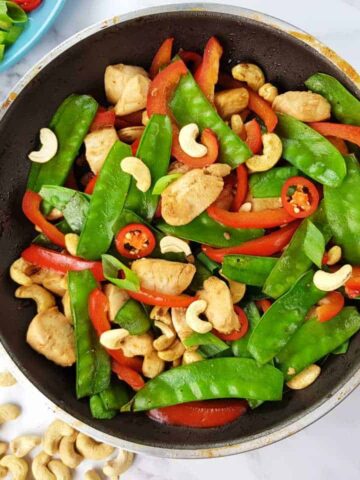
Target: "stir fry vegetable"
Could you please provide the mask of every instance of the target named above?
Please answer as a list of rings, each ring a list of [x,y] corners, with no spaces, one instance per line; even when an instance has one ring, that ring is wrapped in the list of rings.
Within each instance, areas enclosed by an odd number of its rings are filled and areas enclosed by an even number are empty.
[[[359,101],[333,77],[317,72],[304,83],[312,90],[279,93],[256,64],[240,63],[232,69],[233,77],[219,70],[223,49],[218,38],[209,38],[202,55],[192,51],[174,52],[174,38],[165,38],[154,57],[149,72],[138,66],[121,64],[108,66],[105,73],[106,106],[87,95],[72,95],[63,101],[47,129],[40,130],[41,149],[28,155],[32,165],[22,203],[23,213],[39,233],[10,268],[10,275],[21,287],[15,292],[18,298],[33,298],[43,310],[30,322],[27,340],[36,351],[61,366],[76,364],[76,390],[78,398],[89,397],[89,410],[96,419],[110,420],[122,412],[146,412],[153,421],[195,428],[210,428],[237,421],[249,410],[286,397],[285,380],[289,389],[305,388],[318,378],[325,355],[345,355],[352,337],[360,328],[360,316],[355,305],[360,298],[360,274],[359,161],[353,152],[360,139]],[[49,334],[52,347],[36,341]]]

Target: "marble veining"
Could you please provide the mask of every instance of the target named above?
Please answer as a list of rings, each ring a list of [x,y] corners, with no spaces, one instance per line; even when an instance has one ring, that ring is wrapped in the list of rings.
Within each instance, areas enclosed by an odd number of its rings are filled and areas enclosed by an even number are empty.
[[[227,458],[203,460],[172,460],[138,456],[134,467],[120,478],[127,480],[215,480],[221,478],[251,480],[350,480],[358,480],[360,476],[360,458],[359,454],[360,432],[360,390],[358,389],[326,417],[301,432],[278,443],[259,450]],[[227,2],[267,13],[285,20],[311,33],[339,53],[360,71],[360,0],[304,0],[297,2],[285,0],[228,0]],[[166,1],[162,0],[69,0],[54,27],[22,62],[0,76],[0,98],[4,97],[31,66],[50,50],[74,33],[100,20],[140,8],[169,3],[183,3],[179,0]],[[18,385],[12,388],[0,390],[0,403],[21,400],[23,416],[1,428],[0,439],[9,439],[21,433],[34,433],[42,431],[45,425],[51,421],[53,414],[36,393]],[[91,467],[91,463],[86,463],[75,478],[83,478],[82,472]],[[0,358],[0,370],[6,367]]]

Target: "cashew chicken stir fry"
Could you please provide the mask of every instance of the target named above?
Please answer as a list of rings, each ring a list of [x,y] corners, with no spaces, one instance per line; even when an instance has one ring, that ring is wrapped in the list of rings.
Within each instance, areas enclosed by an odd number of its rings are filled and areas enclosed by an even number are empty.
[[[36,312],[28,327],[26,340],[33,349],[64,369],[76,365],[76,397],[88,397],[91,414],[98,419],[112,419],[117,413],[146,411],[154,421],[199,428],[225,425],[267,401],[281,401],[285,382],[290,389],[305,389],[320,376],[322,360],[330,354],[346,354],[351,337],[360,329],[360,319],[354,299],[360,298],[360,170],[355,147],[360,145],[360,101],[330,75],[315,72],[300,90],[280,92],[259,65],[238,61],[228,73],[219,71],[223,47],[214,36],[206,44],[203,56],[193,51],[173,51],[173,38],[164,39],[148,70],[139,66],[119,64],[107,66],[104,79],[107,104],[100,106],[92,96],[76,94],[64,100],[47,128],[40,131],[40,148],[29,154],[31,169],[22,205],[26,218],[34,224],[37,236],[10,268],[10,277],[17,283],[16,298],[35,301]],[[86,446],[80,433],[76,440],[77,456],[71,455],[74,450],[73,432],[60,432],[63,438],[54,437],[45,447],[34,468],[58,469],[47,460],[58,443],[64,464],[72,468],[91,450],[92,459],[100,455],[96,447]],[[111,473],[128,459],[116,458],[106,468]]]

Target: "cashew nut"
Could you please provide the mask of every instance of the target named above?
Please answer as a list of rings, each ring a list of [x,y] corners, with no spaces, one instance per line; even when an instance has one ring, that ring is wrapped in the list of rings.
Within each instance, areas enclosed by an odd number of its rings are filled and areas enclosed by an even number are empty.
[[[76,256],[78,243],[79,243],[79,238],[80,238],[77,234],[73,233],[69,233],[65,235],[65,246],[69,254],[73,256]]]
[[[224,119],[230,118],[234,114],[238,113],[242,111],[247,107],[249,100],[249,93],[245,88],[241,87],[222,91],[215,94],[215,105],[220,116]]]
[[[101,334],[100,338],[100,342],[104,347],[108,349],[117,350],[121,348],[123,340],[128,336],[129,336],[129,331],[125,329],[121,328],[117,328],[119,329],[109,330]]]
[[[40,268],[30,277],[33,283],[42,285],[45,289],[57,295],[62,296],[64,295],[67,289],[67,276],[54,271],[50,269]]]
[[[215,163],[208,166],[204,167],[204,173],[208,173],[208,174],[220,177],[224,177],[228,176],[231,172],[231,168],[229,165],[222,163]]]
[[[55,476],[56,480],[71,480],[72,476],[69,469],[62,461],[58,460],[50,460],[48,464],[48,468]]]
[[[311,385],[317,378],[321,374],[321,369],[317,364],[312,364],[293,377],[292,379],[287,382],[287,386],[291,389],[296,390],[300,390],[305,388]]]
[[[21,458],[25,456],[33,450],[36,446],[40,445],[41,441],[41,437],[34,435],[23,435],[17,437],[10,442],[10,449],[15,456]]]
[[[56,155],[58,148],[58,141],[56,136],[54,132],[47,128],[41,128],[40,131],[40,142],[42,146],[39,151],[34,151],[29,154],[28,157],[31,161],[38,163],[45,163],[49,161]]]
[[[4,455],[7,451],[8,450],[8,446],[7,442],[0,441],[0,457]],[[1,479],[1,475],[0,477]]]
[[[69,322],[70,323],[72,324],[73,322],[71,307],[70,295],[68,291],[67,290],[62,298],[62,303],[63,307],[64,315]]]
[[[29,470],[27,462],[23,459],[18,458],[13,455],[5,455],[0,461],[0,467],[6,468],[11,474],[13,480],[26,480],[27,475]]]
[[[17,382],[13,375],[9,372],[5,371],[6,372],[0,372],[0,387],[10,387],[16,384]]]
[[[129,297],[126,291],[110,283],[109,283],[104,286],[104,292],[108,300],[109,306],[109,317],[110,321],[114,321],[117,314],[120,309],[127,301]]]
[[[151,174],[149,169],[142,160],[136,157],[125,157],[121,162],[121,169],[125,172],[131,175],[135,179],[137,188],[143,192],[147,192],[151,185]]]
[[[8,474],[8,469],[6,467],[2,467],[0,464],[0,479],[6,478],[6,477]]]
[[[194,331],[198,333],[203,333],[201,334],[207,333],[212,330],[213,327],[211,323],[207,321],[201,320],[199,316],[202,313],[204,313],[207,307],[207,302],[204,300],[198,300],[191,303],[186,311],[186,321],[189,327]]]
[[[142,125],[146,126],[147,125],[149,121],[149,117],[147,111],[148,110],[144,110],[142,113],[142,122],[141,120]]]
[[[162,351],[167,349],[171,346],[174,341],[176,336],[173,327],[164,323],[160,321],[155,321],[154,323],[155,327],[159,328],[161,330],[162,334],[162,335],[153,341],[153,347],[158,351]]]
[[[190,123],[181,128],[179,134],[179,143],[182,150],[188,155],[194,158],[200,158],[205,156],[208,150],[206,146],[199,143],[196,140],[199,134],[199,127],[194,123]]]
[[[63,218],[63,214],[59,209],[55,208],[53,208],[50,212],[50,213],[46,215],[46,218],[51,221],[58,220],[62,218]]]
[[[107,476],[111,478],[118,478],[122,474],[126,472],[132,465],[134,460],[134,453],[125,450],[119,449],[119,450],[118,456],[113,460],[107,462],[103,468],[103,473]]]
[[[165,368],[165,362],[161,359],[159,357],[157,352],[155,351],[154,351],[149,354],[145,355],[144,358],[142,368],[142,372],[145,377],[150,378],[154,378],[162,372]]]
[[[263,71],[257,65],[249,63],[240,63],[232,68],[232,76],[237,80],[241,81],[246,82],[248,86],[257,92],[265,83],[265,77]]]
[[[327,257],[328,257],[326,264],[330,266],[333,265],[334,265],[340,261],[342,256],[342,250],[340,246],[336,245],[332,246],[327,253]]]
[[[25,299],[23,298],[29,299],[33,299],[37,306],[37,313],[43,312],[56,305],[55,299],[53,295],[41,286],[35,284],[31,284],[33,285],[19,287],[15,292],[15,297]]]
[[[186,308],[172,308],[171,311],[172,324],[178,336],[182,342],[191,335],[193,334],[193,330],[189,327],[186,321]],[[194,350],[194,347],[187,347],[187,350]]]
[[[75,448],[76,439],[78,434],[76,431],[72,436],[66,436],[62,437],[59,446],[59,454],[60,458],[64,465],[70,468],[76,468],[83,460],[83,456],[78,453]]]
[[[340,269],[333,273],[326,272],[321,270],[316,271],[313,278],[313,282],[318,289],[324,291],[332,291],[336,290],[345,284],[352,274],[352,267],[349,263],[341,267]]]
[[[84,434],[79,433],[76,440],[76,449],[82,454],[85,459],[96,460],[102,460],[110,456],[114,451],[114,447],[103,443],[99,443]]]
[[[63,437],[72,436],[76,431],[69,425],[62,421],[57,419],[51,423],[44,434],[43,445],[44,452],[49,455],[55,455],[58,451],[60,442]]]
[[[20,407],[14,404],[9,403],[5,403],[0,405],[0,425],[5,423],[6,422],[14,420],[20,415],[21,411]]]
[[[92,469],[87,471],[84,476],[84,480],[101,480],[101,479],[100,475],[95,471],[97,470]]]
[[[239,209],[239,211],[244,212],[250,212],[252,209],[252,203],[250,202],[246,202],[244,203],[243,203]]]
[[[32,464],[32,473],[35,480],[56,480],[56,476],[48,469],[48,464],[51,458],[48,454],[44,452],[40,452],[39,454],[34,457]]]
[[[143,126],[130,126],[132,127],[127,127],[123,128],[118,131],[118,135],[120,140],[127,143],[133,143],[133,142],[141,137],[144,131],[145,127]]]
[[[32,273],[28,271],[34,265],[24,260],[21,256],[11,264],[10,271],[10,276],[12,280],[20,285],[26,286],[30,286],[33,282],[29,275]]]
[[[240,114],[235,114],[231,116],[230,123],[231,129],[239,136],[241,136],[244,131],[244,123]]]
[[[130,335],[125,338],[122,343],[121,348],[125,356],[132,357],[140,355],[141,356],[145,356],[153,351],[153,337],[148,333],[141,335]]]
[[[191,249],[188,243],[176,237],[172,236],[169,235],[162,238],[159,243],[161,253],[168,253],[172,252],[179,253],[184,253],[186,257],[191,255],[192,254]]]
[[[185,351],[185,348],[182,343],[178,340],[176,340],[169,349],[161,351],[158,352],[158,354],[159,358],[163,360],[169,362],[174,361],[181,358]]]
[[[270,83],[264,83],[266,84],[262,85],[258,91],[259,96],[270,103],[273,103],[275,99],[278,95],[278,88]]]
[[[184,352],[182,359],[182,364],[185,365],[197,362],[203,360],[203,358],[201,354],[196,351],[188,351],[188,350]]]
[[[288,114],[304,122],[315,122],[325,120],[331,117],[331,105],[326,99],[319,94],[307,91],[289,91],[277,96],[273,102],[272,107],[276,112]]]
[[[150,313],[150,319],[154,320],[158,320],[167,325],[170,326],[172,325],[171,315],[170,314],[169,307],[154,306]]]
[[[267,133],[262,135],[263,151],[262,155],[255,155],[245,162],[247,166],[251,172],[257,172],[266,171],[272,168],[279,160],[281,156],[282,152],[282,143],[280,139],[276,134],[272,133]]]

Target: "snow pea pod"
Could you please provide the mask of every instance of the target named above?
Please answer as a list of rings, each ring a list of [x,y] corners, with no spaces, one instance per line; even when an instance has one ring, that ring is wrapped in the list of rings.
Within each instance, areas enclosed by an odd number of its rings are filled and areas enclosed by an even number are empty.
[[[348,172],[343,184],[336,188],[324,187],[325,209],[326,216],[337,243],[342,247],[344,258],[350,262],[355,264],[360,263],[360,245],[359,241],[360,233],[360,169],[356,156],[350,155],[345,157]]]
[[[156,182],[167,173],[170,160],[172,140],[172,129],[171,122],[168,116],[162,115],[152,115],[144,131],[137,151],[136,156],[142,160],[149,169],[151,174],[151,183],[152,187],[146,192],[141,192],[136,186],[136,181],[132,179],[125,205],[128,209],[133,211],[148,221],[152,220],[156,210],[159,199],[159,195],[153,195],[152,188]]]
[[[283,157],[292,164],[307,175],[322,184],[333,187],[340,185],[346,174],[346,167],[344,159],[337,149],[324,137],[308,126],[304,123],[286,114],[278,114],[278,124],[275,132],[280,136],[283,144]]]
[[[109,420],[115,417],[117,413],[117,409],[110,409],[106,407],[102,398],[101,395],[97,394],[92,396],[91,396],[89,401],[89,405],[92,416],[94,418],[101,420]]]
[[[91,199],[89,209],[84,227],[81,233],[77,250],[77,254],[82,257],[88,259],[95,260],[99,259],[101,255],[107,251],[110,246],[115,233],[118,231],[118,227],[126,197],[129,188],[131,177],[120,168],[120,161],[124,158],[131,155],[131,150],[129,146],[119,141],[117,141],[112,148],[99,174]]]
[[[85,95],[70,95],[60,106],[50,123],[49,127],[56,134],[58,141],[58,150],[56,155],[49,162],[42,164],[32,164],[30,171],[27,188],[38,192],[43,185],[63,185],[69,173],[69,172],[98,109],[98,104],[92,97]]]
[[[120,410],[121,407],[128,402],[130,398],[128,389],[125,383],[118,381],[114,381],[106,390],[102,391],[99,395],[106,409]]]
[[[315,319],[308,321],[301,326],[282,351],[278,354],[277,358],[279,366],[288,380],[291,376],[298,373],[311,364],[316,362],[339,347],[360,329],[360,315],[355,307],[345,307],[338,315],[327,322],[320,323]]]
[[[231,343],[232,352],[236,357],[253,358],[248,349],[248,342],[250,338],[253,331],[260,321],[261,317],[258,308],[254,302],[250,302],[244,306],[244,311],[248,319],[249,325],[248,331],[245,336]]]
[[[80,398],[98,393],[106,389],[110,383],[111,368],[109,358],[106,352],[100,344],[89,317],[88,310],[88,298],[91,292],[97,287],[97,283],[91,271],[87,270],[81,271],[70,271],[68,274],[68,287],[70,298],[72,314],[74,319],[75,338],[76,346],[76,389],[77,397]]]
[[[134,397],[134,398],[120,410],[125,412],[134,411],[141,411],[168,406],[191,401],[216,399],[221,398],[246,398],[270,400],[282,400],[283,374],[275,367],[267,365],[260,368],[253,359],[229,358],[218,358],[206,360],[175,368],[161,374],[147,383]]]
[[[191,283],[189,287],[190,290],[195,293],[203,288],[203,284],[207,279],[213,275],[211,271],[200,261],[196,258],[195,263],[196,271]]]
[[[252,174],[249,179],[249,186],[251,195],[255,198],[263,198],[280,197],[282,188],[286,180],[299,174],[299,170],[292,166],[285,166],[283,167],[277,167],[267,171]]]
[[[338,80],[331,76],[323,73],[316,73],[310,77],[305,81],[305,85],[314,92],[320,94],[328,100],[331,105],[333,115],[339,122],[360,126],[360,101],[345,88]]]
[[[248,348],[253,357],[261,364],[265,364],[274,358],[282,349],[287,343],[302,323],[309,309],[325,296],[326,292],[321,291],[313,284],[313,272],[309,271],[303,275],[291,289],[281,297],[275,301],[262,317],[249,339]]]
[[[308,220],[305,219],[295,233],[292,238],[288,246],[280,257],[264,283],[263,290],[265,294],[273,298],[278,298],[287,291],[297,280],[304,273],[311,267],[312,262],[306,253],[304,247],[305,238],[307,234],[308,224]],[[326,243],[331,239],[331,232],[325,216],[324,210],[321,204],[319,208],[309,219],[322,233]]]
[[[258,286],[263,286],[266,279],[276,264],[278,260],[272,257],[265,257],[246,255],[225,255],[223,262],[222,271],[225,277],[235,281],[249,285]]]
[[[167,235],[172,235],[183,239],[197,242],[215,247],[226,247],[235,246],[246,241],[262,236],[264,233],[264,229],[244,229],[227,227],[210,218],[207,212],[203,212],[187,225],[179,226],[173,226],[169,225],[163,220],[156,224],[157,228]]]
[[[244,162],[253,155],[248,146],[232,130],[221,118],[202,92],[192,75],[189,73],[182,77],[170,102],[170,107],[177,122],[181,127],[189,123],[196,123],[201,130],[209,128],[216,134],[220,147],[220,161],[228,164],[233,168]]]
[[[119,324],[123,328],[128,330],[131,335],[141,335],[147,332],[151,328],[151,323],[148,315],[142,304],[133,299],[129,299],[120,309],[117,313],[114,321]]]
[[[210,332],[204,334],[196,333],[192,334],[188,337],[183,342],[186,347],[191,347],[198,346],[201,354],[206,358],[213,357],[229,350],[228,344],[223,341]]]

